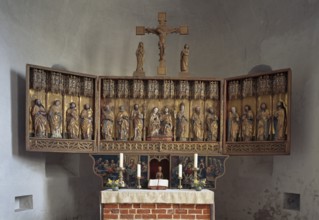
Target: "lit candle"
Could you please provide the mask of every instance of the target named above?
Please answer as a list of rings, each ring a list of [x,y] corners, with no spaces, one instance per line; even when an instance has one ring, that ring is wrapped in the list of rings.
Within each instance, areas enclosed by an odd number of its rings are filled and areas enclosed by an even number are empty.
[[[194,155],[194,168],[197,168],[198,162],[198,155],[196,152]]]
[[[140,178],[141,176],[141,164],[137,164],[137,177]]]
[[[119,164],[120,168],[123,168],[123,153],[120,153],[120,160]]]
[[[179,164],[179,168],[178,177],[181,178],[182,178],[182,164]]]

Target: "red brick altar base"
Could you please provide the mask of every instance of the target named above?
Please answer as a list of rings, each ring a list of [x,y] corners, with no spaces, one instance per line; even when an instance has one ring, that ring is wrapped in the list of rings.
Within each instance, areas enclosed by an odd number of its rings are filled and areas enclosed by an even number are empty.
[[[103,210],[103,220],[116,219],[126,220],[141,219],[181,219],[185,220],[190,219],[212,220],[211,213],[213,206],[206,204],[144,204],[116,204],[102,204]]]

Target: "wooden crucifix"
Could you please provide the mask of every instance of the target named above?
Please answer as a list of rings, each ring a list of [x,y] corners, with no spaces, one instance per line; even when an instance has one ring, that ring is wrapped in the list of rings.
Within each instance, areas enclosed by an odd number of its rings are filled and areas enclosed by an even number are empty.
[[[159,57],[160,55],[159,63],[160,61],[159,66],[157,70],[157,74],[160,75],[166,75],[166,65],[164,57],[165,57],[165,41],[168,34],[174,33],[178,33],[182,35],[188,35],[188,26],[181,26],[178,28],[171,28],[166,25],[166,12],[159,12],[158,15],[158,19],[159,25],[155,28],[149,28],[142,26],[137,26],[136,29],[136,35],[145,35],[145,33],[150,34],[154,34],[158,35],[159,39],[158,45],[159,49]]]

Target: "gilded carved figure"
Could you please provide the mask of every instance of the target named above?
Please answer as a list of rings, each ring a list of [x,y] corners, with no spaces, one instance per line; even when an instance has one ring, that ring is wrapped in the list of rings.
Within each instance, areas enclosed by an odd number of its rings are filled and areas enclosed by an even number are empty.
[[[138,47],[136,51],[137,65],[136,72],[144,72],[143,68],[144,60],[144,46],[143,42],[139,42]]]
[[[286,131],[287,121],[286,109],[283,102],[282,101],[278,101],[276,108],[277,107],[275,112],[274,113],[274,120],[275,136],[275,140],[284,140],[285,138]]]
[[[62,113],[61,104],[60,100],[55,100],[48,113],[48,119],[50,127],[51,133],[51,137],[54,138],[62,138]]]
[[[161,130],[160,132],[162,135],[170,137],[173,136],[173,122],[172,117],[169,111],[169,108],[166,106],[164,109],[164,113],[162,114],[160,120],[161,118]]]
[[[160,122],[161,124],[159,110],[157,107],[154,107],[150,116],[149,125],[149,136],[152,137],[158,136],[160,131]]]
[[[138,104],[134,104],[133,110],[131,114],[133,129],[134,133],[133,138],[133,140],[137,141],[141,141],[142,139],[143,129],[143,125],[144,115],[140,112]]]
[[[230,113],[229,111],[228,120],[228,140],[231,141],[237,141],[238,139],[239,131],[239,127],[240,119],[236,109],[236,107],[232,107]]]
[[[187,132],[188,120],[185,113],[185,104],[181,102],[179,111],[176,116],[176,140],[179,141],[186,141],[187,139]]]
[[[218,117],[213,107],[209,107],[211,108],[208,108],[206,118],[206,123],[207,141],[217,141],[218,135],[218,127],[219,129],[218,122]]]
[[[69,107],[66,113],[66,118],[67,128],[68,138],[73,139],[77,139],[79,136],[79,119],[78,112],[76,108],[76,104],[73,102],[71,102]]]
[[[254,126],[253,128],[254,120],[254,116],[250,106],[249,105],[245,105],[243,114],[241,118],[242,122],[242,136],[244,141],[252,141],[252,139],[254,131]]]
[[[124,105],[120,106],[120,109],[117,115],[116,121],[117,125],[116,129],[117,133],[117,139],[120,140],[128,140],[129,136],[129,116],[125,109]]]
[[[181,72],[185,72],[185,73],[189,72],[189,46],[186,44],[185,43],[184,48],[181,52],[180,63]]]
[[[200,116],[200,107],[198,106],[197,105],[194,109],[193,114],[191,120],[191,125],[193,136],[193,140],[196,141],[202,141],[203,139],[203,125]]]
[[[267,103],[261,103],[260,108],[257,115],[257,140],[260,141],[268,140],[270,127],[270,120],[271,116],[266,104]]]
[[[46,110],[45,109],[41,102],[41,100],[37,99],[36,99],[31,113],[33,121],[33,125],[34,133],[35,137],[39,137],[44,138],[42,137],[47,137],[47,127],[48,123]]]
[[[93,111],[89,104],[85,104],[80,116],[81,120],[81,128],[82,138],[85,139],[91,140],[92,139],[93,131]]]
[[[102,108],[101,117],[101,133],[102,139],[110,141],[114,140],[113,139],[114,121],[114,114],[109,105],[106,105],[106,106]]]
[[[158,170],[156,173],[156,179],[163,179],[164,177],[162,170],[162,167],[160,166],[159,165]]]

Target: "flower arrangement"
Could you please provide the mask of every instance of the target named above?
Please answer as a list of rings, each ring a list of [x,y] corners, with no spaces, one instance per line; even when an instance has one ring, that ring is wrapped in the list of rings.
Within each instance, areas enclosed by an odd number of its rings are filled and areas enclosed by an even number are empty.
[[[120,183],[118,179],[116,180],[114,180],[108,179],[107,184],[107,186],[111,187],[113,191],[114,189],[114,191],[117,190],[118,190]]]
[[[196,190],[200,191],[206,184],[206,179],[202,179],[198,180],[199,179],[194,179],[193,185]]]

